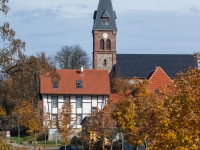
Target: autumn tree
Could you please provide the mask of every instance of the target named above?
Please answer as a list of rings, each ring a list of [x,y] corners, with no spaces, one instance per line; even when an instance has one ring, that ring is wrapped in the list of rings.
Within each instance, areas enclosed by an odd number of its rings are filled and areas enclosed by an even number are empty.
[[[77,119],[72,116],[72,106],[69,104],[71,103],[65,102],[62,106],[61,110],[59,110],[58,115],[58,119],[56,123],[56,127],[58,131],[60,134],[61,142],[62,140],[65,144],[66,145],[70,143],[71,137],[70,137],[75,131],[74,126],[75,128],[76,120]]]
[[[111,99],[109,104],[110,105],[106,105],[103,110],[101,110],[97,108],[95,112],[94,109],[89,116],[85,117],[83,121],[83,125],[82,125],[84,129],[83,128],[82,134],[86,135],[85,139],[88,139],[89,147],[95,146],[93,145],[98,141],[100,141],[100,144],[103,150],[105,146],[105,141],[107,141],[111,144],[111,148],[112,150],[112,146],[114,139],[115,139],[118,132],[117,129],[116,125],[116,121],[112,118],[112,112],[114,107],[114,103],[111,102],[112,101]]]
[[[62,69],[80,69],[82,67],[86,68],[90,67],[90,59],[87,53],[78,45],[75,45],[71,46],[63,46],[60,51],[58,51],[54,57],[55,62],[56,62],[58,67]]]
[[[118,93],[118,96],[115,108],[113,112],[113,118],[116,120],[119,131],[123,133],[128,142],[132,145],[137,147],[138,146],[143,145],[146,150],[149,147],[150,141],[153,142],[155,138],[155,135],[158,133],[157,126],[160,121],[160,120],[164,120],[166,116],[165,117],[164,101],[160,100],[157,95],[149,92],[147,88],[148,82],[147,80],[142,80],[142,81],[136,78],[135,78],[131,81],[135,84],[131,84],[131,82],[126,79],[118,78],[113,81],[115,86],[114,87]]]
[[[190,68],[192,67],[185,69],[185,72],[180,72],[177,76],[174,81],[174,87],[175,89],[172,95],[167,93],[163,99],[165,102],[165,107],[168,108],[168,120],[171,120],[164,123],[165,127],[164,130],[160,131],[160,134],[156,137],[160,139],[156,141],[155,146],[158,150],[158,146],[161,150],[165,145],[165,148],[170,149],[181,150],[179,149],[190,150],[195,150],[200,148],[199,141],[200,134],[200,129],[199,125],[200,121],[200,113],[199,115],[200,109],[200,102],[199,104],[200,98],[200,93],[199,89],[200,83],[200,70],[197,68]]]
[[[110,150],[114,149],[113,148],[113,143],[116,138],[117,134],[119,133],[116,123],[117,123],[112,117],[113,112],[115,108],[115,105],[113,100],[111,99],[110,98],[108,104],[104,107],[102,111],[103,111],[103,125],[102,125],[104,137],[109,140],[110,144]]]

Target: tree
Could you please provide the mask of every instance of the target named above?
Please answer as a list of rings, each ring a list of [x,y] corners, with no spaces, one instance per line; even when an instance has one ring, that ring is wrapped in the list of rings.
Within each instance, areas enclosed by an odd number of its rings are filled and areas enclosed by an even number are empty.
[[[76,123],[76,121],[74,117],[72,117],[72,106],[69,104],[71,103],[65,102],[62,107],[60,111],[59,109],[58,118],[58,120],[56,124],[57,129],[60,134],[61,140],[62,141],[66,144],[65,145],[69,144],[71,140],[70,136],[75,132],[74,127]]]
[[[114,80],[115,83],[113,84],[117,87],[113,87],[118,90],[118,100],[115,105],[116,105],[114,110],[113,113],[113,118],[116,120],[119,131],[123,133],[129,144],[136,146],[143,145],[146,150],[149,146],[148,145],[150,141],[153,142],[155,138],[156,137],[154,136],[158,134],[158,127],[157,127],[160,120],[165,121],[165,116],[166,118],[165,112],[164,101],[160,100],[158,97],[158,95],[150,93],[147,88],[148,82],[147,80],[140,81],[140,80],[136,78],[132,80],[135,82],[131,86],[128,80],[119,78]],[[132,90],[128,90],[127,88],[132,88]]]
[[[0,12],[1,10],[4,14],[8,14],[7,13],[9,9],[9,8],[6,3],[8,3],[8,0],[0,0]]]
[[[110,150],[114,149],[113,148],[113,143],[117,135],[118,131],[118,129],[116,125],[117,122],[112,118],[112,114],[115,108],[115,105],[112,99],[109,99],[108,105],[106,105],[102,111],[103,111],[103,124],[102,126],[104,130],[103,129],[104,133],[104,136],[109,140],[111,148],[110,146]]]
[[[193,150],[200,149],[199,141],[200,133],[200,129],[199,125],[200,121],[200,89],[199,91],[200,83],[200,70],[197,68],[192,68],[190,67],[186,69],[184,73],[180,72],[174,81],[174,89],[175,89],[173,93],[168,93],[164,94],[165,96],[163,100],[165,101],[165,107],[168,108],[168,119],[169,121],[165,123],[165,130],[160,131],[160,134],[156,137],[160,139],[158,140],[157,140],[154,147],[157,148],[163,149],[164,145],[166,149],[173,149],[177,150],[180,149],[189,150]]]
[[[34,135],[34,145],[36,150],[36,132],[42,132],[43,114],[40,113],[40,110],[38,106],[37,108],[32,106],[32,103],[26,100],[22,100],[16,105],[13,111],[13,115],[15,116],[17,120],[18,132],[18,139],[20,136],[20,126],[22,126],[28,128],[28,130],[26,132],[32,135]]]
[[[62,47],[60,51],[56,53],[56,55],[54,57],[55,62],[56,62],[58,67],[62,69],[80,69],[82,67],[86,68],[90,67],[90,59],[87,53],[78,45],[75,45],[71,46],[66,46]]]
[[[109,104],[105,106],[103,110],[97,109],[95,110],[97,111],[92,111],[90,115],[84,118],[83,122],[82,123],[82,127],[84,128],[82,132],[82,138],[84,138],[89,144],[89,148],[90,148],[98,141],[100,141],[100,144],[103,150],[105,146],[105,141],[108,141],[111,145],[111,150],[112,148],[113,142],[118,132],[116,125],[116,121],[112,118],[112,112],[114,108],[114,103],[112,103],[112,100],[109,100]]]
[[[129,92],[125,92],[129,86],[129,84],[126,79],[114,79],[119,82],[113,85],[118,93],[118,100],[115,107],[113,114],[113,118],[117,121],[117,127],[119,127],[120,131],[124,132],[127,139],[130,144],[135,145],[143,145],[145,149],[171,149],[178,150],[182,149],[187,150],[195,150],[200,148],[199,141],[200,134],[200,129],[199,125],[200,121],[200,102],[200,89],[199,91],[200,83],[200,70],[197,68],[193,68],[189,67],[183,72],[178,73],[177,76],[174,80],[174,84],[165,88],[160,88],[158,93],[149,93],[147,88],[148,82],[144,80],[142,82],[138,80],[134,80],[133,91]],[[196,60],[200,59],[199,58],[199,53],[195,55]]]

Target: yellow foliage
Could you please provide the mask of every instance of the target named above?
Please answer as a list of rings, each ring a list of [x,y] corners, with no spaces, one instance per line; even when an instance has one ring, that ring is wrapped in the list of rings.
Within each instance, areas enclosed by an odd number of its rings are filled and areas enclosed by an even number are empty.
[[[11,150],[10,146],[8,145],[6,140],[1,137],[0,138],[0,148],[3,150]]]
[[[117,121],[117,125],[122,132],[126,133],[129,143],[133,145],[138,145],[142,144],[141,141],[147,140],[151,141],[149,149],[154,149],[161,150],[159,149],[184,150],[199,150],[200,148],[199,140],[200,134],[200,88],[200,70],[197,68],[189,68],[183,73],[179,73],[177,77],[174,80],[173,92],[163,89],[157,94],[153,93],[149,93],[145,86],[147,85],[147,81],[141,82],[137,81],[133,82],[136,84],[132,88],[134,92],[133,96],[120,93],[119,95],[120,99],[116,104],[116,107],[113,113],[113,118]],[[119,86],[116,88],[120,91],[125,91],[122,89],[120,90],[120,84],[114,84]],[[129,85],[127,86],[123,85],[122,87],[130,87]],[[120,79],[116,80],[119,81]]]

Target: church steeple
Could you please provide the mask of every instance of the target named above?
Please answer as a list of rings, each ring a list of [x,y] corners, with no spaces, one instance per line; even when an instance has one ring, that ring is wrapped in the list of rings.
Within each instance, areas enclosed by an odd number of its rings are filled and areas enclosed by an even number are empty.
[[[98,6],[97,11],[94,12],[94,17],[93,15],[94,23],[93,30],[110,30],[117,31],[116,20],[115,22],[116,16],[115,11],[113,11],[112,3],[111,0],[99,0],[99,2]]]
[[[111,0],[99,0],[98,9],[97,7],[97,11],[94,12],[93,20],[94,18],[93,31],[93,68],[96,69],[107,69],[109,73],[110,72],[112,71],[113,67],[116,63],[116,37],[117,31],[116,18],[116,14],[113,10],[112,4]]]

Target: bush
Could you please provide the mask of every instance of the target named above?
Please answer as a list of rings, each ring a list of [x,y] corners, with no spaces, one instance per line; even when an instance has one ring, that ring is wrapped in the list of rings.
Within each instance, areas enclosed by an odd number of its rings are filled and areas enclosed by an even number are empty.
[[[24,136],[24,141],[34,141],[34,136],[26,136],[25,138]]]
[[[3,150],[10,150],[11,149],[9,145],[8,145],[6,140],[1,137],[0,138],[0,146],[2,149]]]

